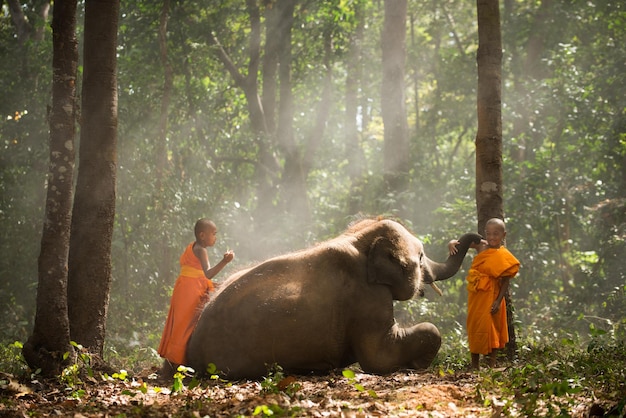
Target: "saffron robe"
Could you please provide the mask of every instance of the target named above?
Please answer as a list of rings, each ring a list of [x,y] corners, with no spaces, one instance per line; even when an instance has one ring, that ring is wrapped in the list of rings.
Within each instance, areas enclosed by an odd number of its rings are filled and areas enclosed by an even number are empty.
[[[185,354],[188,341],[195,327],[204,306],[208,299],[209,292],[214,290],[214,284],[205,277],[200,261],[193,251],[194,242],[187,246],[180,258],[181,271],[173,290],[169,311],[158,350],[159,355],[177,365],[185,364]]]
[[[477,254],[472,263],[467,278],[468,286],[468,305],[467,328],[470,353],[485,355],[491,353],[493,349],[504,348],[509,339],[506,310],[506,303],[504,297],[501,302],[500,308],[495,314],[491,315],[491,308],[501,289],[501,279],[505,277],[512,278],[518,273],[520,263],[504,246],[497,249],[489,248]]]

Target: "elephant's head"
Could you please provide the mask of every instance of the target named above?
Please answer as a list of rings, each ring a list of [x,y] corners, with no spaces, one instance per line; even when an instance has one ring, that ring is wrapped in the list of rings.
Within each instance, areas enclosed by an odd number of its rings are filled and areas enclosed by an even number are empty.
[[[452,277],[458,270],[471,243],[480,241],[481,237],[477,234],[466,234],[461,237],[457,253],[449,257],[445,263],[438,263],[431,260],[424,254],[423,243],[401,225],[393,221],[383,220],[384,221],[362,223],[362,228],[354,228],[350,230],[360,236],[359,241],[369,244],[369,248],[364,249],[367,253],[367,282],[389,286],[394,300],[407,300],[411,298],[417,293],[423,294],[422,283],[429,284]]]

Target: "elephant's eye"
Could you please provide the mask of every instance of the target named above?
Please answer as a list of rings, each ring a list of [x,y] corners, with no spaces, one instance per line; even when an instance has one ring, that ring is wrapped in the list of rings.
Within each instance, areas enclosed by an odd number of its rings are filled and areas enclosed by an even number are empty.
[[[424,254],[425,253],[420,253],[419,260],[419,264],[421,268],[423,266]]]

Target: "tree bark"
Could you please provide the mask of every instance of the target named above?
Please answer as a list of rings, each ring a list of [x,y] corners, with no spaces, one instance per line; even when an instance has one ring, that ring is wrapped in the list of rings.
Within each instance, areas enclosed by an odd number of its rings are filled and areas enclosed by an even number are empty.
[[[321,90],[320,99],[317,105],[315,122],[305,143],[305,148],[302,158],[302,163],[303,181],[305,181],[314,165],[314,157],[321,145],[332,104],[332,95],[333,85],[332,80],[333,76],[332,67],[332,60],[333,38],[332,31],[329,29],[324,32],[324,76]]]
[[[29,80],[36,85],[38,76],[36,71],[32,71],[30,67],[30,63],[32,59],[32,53],[28,51],[31,49],[31,40],[37,43],[43,40],[50,9],[50,0],[39,0],[37,5],[31,5],[36,8],[38,13],[37,19],[34,20],[25,14],[19,0],[8,0],[7,3],[11,18],[16,29],[16,33],[19,46],[22,51],[22,59],[21,64],[20,77],[24,80]],[[31,20],[35,21],[40,20],[41,23],[33,27]]]
[[[32,31],[32,28],[22,9],[21,5],[19,0],[8,0],[7,2],[11,16],[13,22],[16,28],[18,43],[19,41],[20,46],[24,45],[30,36]]]
[[[279,26],[277,31],[279,40],[278,59],[279,99],[277,133],[277,141],[285,160],[281,181],[281,191],[280,202],[286,213],[293,216],[295,220],[306,222],[310,219],[310,209],[307,199],[306,179],[303,164],[303,152],[298,146],[293,128],[294,112],[294,106],[291,77],[292,59],[292,37],[291,33],[293,25],[295,4],[295,0],[279,0],[276,5],[279,16],[277,20]]]
[[[355,32],[351,35],[348,56],[346,64],[345,105],[345,128],[346,142],[345,153],[348,164],[348,173],[353,193],[350,193],[348,213],[357,213],[361,205],[361,198],[362,192],[359,190],[365,169],[365,158],[361,144],[358,125],[359,99],[359,89],[362,78],[362,45],[364,32],[363,5],[359,2],[354,2],[356,26]]]
[[[168,159],[168,152],[167,141],[169,108],[172,94],[174,72],[168,56],[167,35],[167,29],[170,12],[170,0],[163,0],[160,17],[158,34],[160,58],[163,69],[163,92],[161,103],[156,150],[155,188],[153,197],[156,218],[163,224],[168,224],[167,216],[171,209],[169,196],[164,185],[171,173],[171,165]],[[170,279],[171,263],[169,240],[167,236],[167,231],[160,231],[155,237],[154,250],[158,254],[157,271],[161,289],[166,289]],[[169,299],[166,294],[162,294],[162,302],[167,303]]]
[[[278,68],[278,55],[279,45],[278,38],[279,16],[273,0],[265,0],[265,14],[266,30],[264,53],[262,67],[262,103],[266,119],[268,134],[273,135],[276,129],[276,92],[277,88],[276,81],[276,76]]]
[[[477,55],[478,73],[477,112],[478,126],[476,138],[476,196],[478,219],[478,231],[483,232],[487,220],[494,217],[503,219],[503,201],[502,186],[503,182],[502,165],[502,134],[501,111],[501,77],[502,51],[499,9],[498,0],[477,0],[479,46]]]
[[[501,38],[499,0],[477,0],[479,45],[477,57],[478,73],[477,111],[478,121],[478,128],[476,138],[476,197],[478,221],[478,231],[483,233],[487,221],[491,218],[497,218],[504,219],[503,197],[501,96],[502,42]],[[509,335],[510,339],[507,348],[509,358],[513,358],[517,351],[516,336],[513,317],[514,310],[509,291],[505,296],[507,309],[507,318]]]
[[[92,353],[102,356],[111,281],[111,246],[115,212],[116,183],[117,109],[116,52],[119,7],[119,0],[94,1],[87,0],[85,7],[84,69],[82,97],[82,121],[79,166],[72,222],[69,263],[69,276],[68,295],[71,338],[86,347]]]
[[[404,190],[407,183],[410,163],[408,128],[405,99],[405,85],[404,81],[406,54],[405,50],[407,9],[407,0],[384,0],[384,19],[382,35],[382,59],[383,71],[381,101],[381,110],[384,127],[384,172],[389,191],[396,192]]]
[[[54,376],[59,374],[63,368],[73,357],[63,358],[65,353],[74,353],[70,344],[70,327],[68,319],[67,287],[68,277],[68,254],[70,243],[70,228],[72,216],[72,194],[75,158],[76,80],[78,57],[78,43],[76,37],[76,0],[57,0],[54,7],[52,24],[53,34],[53,64],[52,105],[49,121],[50,130],[49,139],[50,162],[44,224],[38,267],[37,305],[33,332],[23,348],[24,358],[33,370],[40,368],[43,376]]]

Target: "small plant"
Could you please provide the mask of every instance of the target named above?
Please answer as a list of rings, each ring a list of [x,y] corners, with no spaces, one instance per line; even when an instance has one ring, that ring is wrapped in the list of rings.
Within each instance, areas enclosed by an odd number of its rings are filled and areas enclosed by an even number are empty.
[[[283,412],[282,408],[275,404],[271,404],[273,405],[260,405],[256,407],[253,413],[253,416],[257,416],[260,415],[266,417],[273,416],[274,414],[281,415]]]
[[[122,369],[120,371],[112,374],[112,377],[113,379],[117,379],[121,381],[126,381],[128,376],[128,372],[126,370]]]
[[[182,365],[179,365],[177,371],[173,377],[172,393],[177,393],[182,392],[185,388],[183,380],[187,377],[190,377],[194,375],[195,371],[193,368]],[[190,388],[197,386],[197,380],[194,379],[190,385]]]
[[[220,379],[221,371],[219,371],[214,363],[209,363],[206,368],[206,372],[211,380],[221,380],[226,381],[222,379]]]
[[[72,397],[82,397],[84,394],[84,390],[76,388],[83,384],[81,377],[85,374],[91,378],[93,378],[93,370],[91,366],[91,356],[83,346],[71,340],[70,344],[74,349],[77,355],[76,356],[75,361],[64,369],[59,376],[60,383],[66,385],[68,390],[73,390]],[[70,352],[65,352],[63,355],[63,360],[65,361],[69,359],[71,354]]]
[[[355,389],[360,392],[367,393],[371,396],[375,398],[377,397],[377,395],[375,391],[371,389],[370,390],[366,390],[364,386],[360,384],[356,378],[356,374],[352,370],[348,369],[343,369],[342,374]]]
[[[18,341],[5,345],[0,346],[0,370],[16,375],[26,371],[28,367],[23,357],[22,352],[23,344]]]
[[[291,397],[295,395],[295,393],[301,389],[301,386],[293,376],[285,376],[282,368],[279,364],[275,364],[268,370],[268,374],[261,383],[262,391],[266,393],[278,393],[282,392]]]

